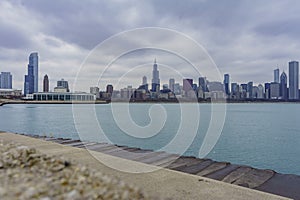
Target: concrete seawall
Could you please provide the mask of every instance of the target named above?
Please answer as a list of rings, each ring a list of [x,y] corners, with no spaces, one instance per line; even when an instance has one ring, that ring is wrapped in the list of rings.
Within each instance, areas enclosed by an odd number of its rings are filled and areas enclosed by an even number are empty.
[[[5,143],[15,142],[24,145],[35,148],[39,151],[48,155],[57,155],[74,160],[78,163],[85,164],[94,169],[119,178],[124,181],[138,186],[145,190],[147,193],[164,198],[181,199],[207,199],[205,200],[215,199],[288,199],[283,197],[278,196],[222,182],[203,177],[163,168],[162,167],[146,164],[139,161],[130,160],[110,155],[107,153],[118,152],[113,150],[113,146],[106,146],[106,152],[106,153],[93,151],[93,157],[86,148],[76,148],[71,146],[81,147],[83,143],[77,140],[77,144],[68,140],[59,140],[65,142],[65,144],[60,144],[52,141],[58,140],[53,138],[46,138],[48,141],[16,134],[1,132],[0,135],[0,139]],[[149,173],[142,173],[136,174],[121,172],[106,166],[94,157],[108,160],[117,165],[126,166],[131,169],[151,169],[155,171]],[[96,144],[94,143],[94,148],[96,148]],[[152,160],[148,158],[149,163]],[[103,145],[101,149],[105,149]],[[90,147],[93,146],[90,142]],[[167,158],[163,156],[160,158]]]

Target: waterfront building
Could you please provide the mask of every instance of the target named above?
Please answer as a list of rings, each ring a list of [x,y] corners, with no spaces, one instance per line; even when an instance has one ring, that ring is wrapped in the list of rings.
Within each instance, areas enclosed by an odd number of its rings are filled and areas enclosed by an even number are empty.
[[[0,88],[3,89],[12,89],[12,76],[10,72],[1,72],[0,77]]]
[[[147,81],[147,77],[145,76],[143,76],[142,81],[142,85],[144,85],[148,84]]]
[[[173,93],[174,91],[175,79],[174,78],[170,78],[169,81],[169,88]]]
[[[248,82],[247,85],[247,98],[253,98],[253,82]]]
[[[156,62],[156,59],[155,59],[153,67],[152,76],[152,89],[151,87],[152,92],[158,92],[160,89],[160,82],[159,75],[158,66]]]
[[[70,92],[68,82],[69,81],[65,81],[64,79],[60,79],[62,80],[57,81],[57,88],[65,88],[67,92]]]
[[[43,92],[49,92],[49,81],[47,73],[44,77],[43,82]]]
[[[294,100],[299,99],[299,62],[295,61],[291,61],[290,63],[289,61],[289,99]]]
[[[183,89],[185,93],[186,93],[191,90],[192,90],[193,83],[193,79],[183,79]]]
[[[228,95],[230,94],[229,83],[230,85],[230,79],[229,74],[224,74],[224,83],[223,81],[224,85],[225,94]]]
[[[100,90],[99,87],[90,87],[90,94],[93,94],[97,97],[95,98],[100,98],[100,92],[99,94]]]
[[[273,99],[279,99],[280,95],[280,84],[276,82],[272,82],[270,85],[270,98]]]
[[[287,80],[287,76],[285,72],[282,72],[281,76],[280,77],[280,93],[281,99],[287,100],[288,96]]]
[[[20,98],[22,95],[22,90],[14,89],[0,89],[0,97],[11,98]]]
[[[24,89],[24,95],[27,96],[29,94],[33,94],[34,92],[34,72],[33,67],[32,65],[28,65],[28,71],[26,76],[25,74]]]
[[[270,85],[272,84],[268,83],[265,83],[265,99],[270,99]]]
[[[274,70],[274,83],[279,83],[279,69],[278,68]]]
[[[34,89],[33,90],[35,93],[38,92],[38,73],[39,75],[38,68],[39,68],[38,65],[38,53],[36,52],[32,53],[31,53],[29,57],[29,65],[27,66],[32,66],[33,72],[33,77],[34,75],[33,80],[34,78],[33,85]]]
[[[68,92],[68,89],[64,87],[60,86],[56,86],[58,87],[54,87],[54,92],[57,93],[64,93]]]
[[[63,93],[49,92],[47,93],[34,93],[33,96],[33,100],[40,101],[94,101],[96,100],[96,96],[94,94],[82,93],[73,93],[67,92]]]
[[[199,88],[200,86],[203,92],[208,92],[207,82],[206,77],[199,77],[198,81],[199,83],[198,82]]]
[[[259,84],[258,86],[257,99],[263,99],[264,97],[264,88],[262,84]]]

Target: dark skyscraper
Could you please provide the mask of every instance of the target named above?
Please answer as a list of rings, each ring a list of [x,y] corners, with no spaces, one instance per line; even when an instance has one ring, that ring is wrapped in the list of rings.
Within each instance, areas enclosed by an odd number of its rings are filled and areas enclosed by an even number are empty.
[[[247,87],[247,93],[249,94],[249,98],[253,98],[253,82],[248,82]]]
[[[229,83],[230,85],[229,74],[224,74],[224,86],[225,94],[228,95],[230,94]]]
[[[44,76],[43,83],[43,92],[49,92],[49,80],[47,74]]]
[[[153,67],[152,78],[152,91],[155,92],[159,91],[160,86],[160,82],[159,75],[158,66],[156,62],[156,59],[155,59]]]
[[[34,77],[33,66],[29,65],[28,66],[28,71],[26,76],[25,74],[24,90],[24,95],[31,94],[35,93],[34,92]]]
[[[108,93],[112,94],[113,92],[113,85],[110,84],[106,86],[106,93]]]
[[[24,95],[31,94],[35,93],[33,92],[38,92],[38,53],[34,52],[36,53],[31,53],[29,57],[28,72],[28,73],[29,74],[25,75],[24,88]]]
[[[62,80],[57,81],[57,87],[61,87],[67,89],[67,92],[71,91],[69,89],[68,81],[63,80],[65,79],[60,79]]]
[[[208,92],[207,83],[206,78],[204,77],[199,77],[198,83],[199,82],[198,84],[202,91],[203,92]]]
[[[294,100],[299,98],[299,79],[299,62],[295,61],[291,61],[290,63],[289,61],[289,99]]]
[[[10,72],[1,72],[0,77],[0,88],[5,89],[12,89],[12,76]]]
[[[285,72],[282,72],[281,76],[280,77],[280,95],[282,99],[287,100],[288,98],[287,93],[288,95],[287,82],[287,76]]]

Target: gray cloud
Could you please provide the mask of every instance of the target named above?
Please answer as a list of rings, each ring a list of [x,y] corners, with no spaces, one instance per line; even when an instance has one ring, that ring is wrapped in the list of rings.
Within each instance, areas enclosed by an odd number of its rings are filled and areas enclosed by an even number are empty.
[[[257,1],[244,0],[238,1],[234,0],[220,1],[215,0],[189,1],[170,0],[138,1],[83,1],[68,0],[64,1],[32,0],[2,0],[0,6],[0,71],[13,71],[15,86],[21,89],[30,51],[38,51],[40,56],[40,81],[45,72],[49,75],[52,87],[55,85],[55,81],[61,78],[69,79],[71,85],[81,64],[92,49],[98,44],[113,35],[129,29],[155,26],[173,29],[192,37],[206,49],[219,68],[221,73],[230,73],[233,81],[242,82],[254,81],[256,83],[261,83],[272,80],[272,70],[277,66],[282,70],[287,71],[287,64],[289,60],[300,60],[300,43],[297,38],[300,33],[300,15],[298,11],[300,2],[293,0],[282,1],[276,0]],[[162,64],[174,66],[181,61],[166,54],[158,54],[140,51],[133,57],[125,57],[109,72],[104,80],[110,81],[130,70],[133,65],[149,63],[150,69],[155,55]],[[115,47],[108,47],[105,55],[102,55],[95,65],[90,74],[97,73],[105,62],[114,58]],[[183,45],[175,38],[170,38],[157,34],[157,43],[178,46]],[[131,72],[124,83],[137,86],[140,82],[142,72],[137,71],[135,79]],[[142,41],[129,40],[120,42],[120,46],[133,46]],[[180,67],[181,72],[194,78],[194,73],[185,67]],[[151,80],[151,74],[147,74],[148,80]],[[88,89],[89,85],[84,85],[82,87]],[[204,62],[197,64],[205,66]],[[161,77],[167,78],[165,74]]]

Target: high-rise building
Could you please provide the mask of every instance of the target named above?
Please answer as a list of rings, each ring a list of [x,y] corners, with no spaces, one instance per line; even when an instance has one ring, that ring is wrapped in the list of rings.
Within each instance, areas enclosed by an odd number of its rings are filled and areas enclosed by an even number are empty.
[[[108,93],[112,94],[113,92],[113,85],[109,84],[106,86],[106,93]]]
[[[38,92],[38,53],[36,52],[32,53],[31,53],[29,57],[29,66],[32,66],[33,68],[34,83],[34,87],[33,91],[36,92]]]
[[[60,79],[62,80],[57,81],[57,87],[65,88],[67,91],[67,92],[71,91],[69,89],[68,81],[63,80],[65,79]]]
[[[43,92],[49,92],[49,81],[47,73],[44,77],[43,82]]]
[[[25,74],[24,89],[24,93],[25,95],[29,94],[33,94],[34,92],[38,92],[38,53],[35,52],[30,54],[29,58],[28,71],[26,76]]]
[[[270,89],[271,85],[270,87],[271,84],[269,83],[265,83],[265,99],[270,99]]]
[[[275,83],[279,83],[279,69],[278,68],[274,70],[274,81]]]
[[[280,77],[280,95],[282,99],[287,100],[287,99],[288,95],[287,97],[288,92],[287,85],[287,76],[285,72],[282,72],[281,76]]]
[[[169,88],[173,93],[174,91],[175,79],[174,78],[170,78],[169,81]]]
[[[159,91],[160,86],[160,82],[159,75],[158,66],[156,62],[156,59],[155,59],[153,67],[152,78],[152,91],[155,92]]]
[[[183,89],[186,93],[191,90],[193,90],[192,85],[193,87],[193,79],[183,79]]]
[[[259,99],[263,99],[264,97],[264,88],[262,84],[259,84],[258,87],[257,98]]]
[[[295,61],[291,61],[290,63],[289,61],[289,99],[293,100],[298,99],[299,99],[299,62]]]
[[[278,99],[280,95],[280,84],[276,82],[272,82],[270,85],[270,98],[273,99]]]
[[[224,83],[223,81],[224,85],[225,94],[228,95],[230,94],[229,84],[230,82],[229,78],[229,74],[224,74]]]
[[[247,85],[247,95],[248,93],[247,97],[249,98],[253,98],[253,82],[248,82]]]
[[[147,77],[145,76],[143,76],[142,81],[142,85],[146,85],[147,83]]]
[[[206,77],[199,77],[198,81],[199,83],[198,84],[202,91],[204,92],[208,92],[207,84]]]
[[[24,89],[24,95],[26,96],[28,94],[33,94],[34,92],[34,77],[33,66],[29,65],[28,66],[28,71],[26,76],[25,74]]]
[[[10,72],[1,72],[0,77],[0,88],[5,89],[12,89],[12,76]]]

